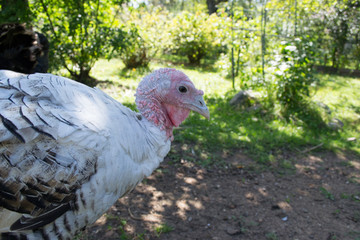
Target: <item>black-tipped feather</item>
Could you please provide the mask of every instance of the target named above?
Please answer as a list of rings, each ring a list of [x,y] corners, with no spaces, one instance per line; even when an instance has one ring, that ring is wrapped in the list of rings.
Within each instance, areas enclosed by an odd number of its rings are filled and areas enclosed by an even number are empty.
[[[67,211],[71,209],[70,204],[63,204],[58,206],[57,206],[50,209],[44,213],[34,218],[22,217],[14,223],[11,225],[10,230],[13,231],[17,231],[34,230],[44,226],[47,224],[52,222],[62,215]]]
[[[17,128],[12,122],[1,115],[0,114],[2,121],[3,125],[16,137],[22,142],[25,143],[25,139],[15,130],[19,130]]]

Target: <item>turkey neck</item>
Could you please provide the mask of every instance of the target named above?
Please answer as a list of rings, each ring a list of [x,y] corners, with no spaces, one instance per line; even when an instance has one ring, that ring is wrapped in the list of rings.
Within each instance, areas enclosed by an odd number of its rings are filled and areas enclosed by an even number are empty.
[[[141,95],[137,95],[136,98],[136,104],[138,109],[142,115],[144,117],[150,122],[151,122],[162,130],[166,131],[166,136],[172,139],[173,139],[173,135],[172,132],[174,124],[172,122],[164,105],[160,96],[152,95],[143,96]]]

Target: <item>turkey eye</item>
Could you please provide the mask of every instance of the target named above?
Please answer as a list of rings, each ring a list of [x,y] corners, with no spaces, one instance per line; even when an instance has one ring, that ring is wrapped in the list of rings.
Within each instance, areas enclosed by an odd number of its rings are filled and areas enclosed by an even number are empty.
[[[180,86],[178,90],[180,91],[178,92],[185,93],[187,92],[187,88],[184,86]]]

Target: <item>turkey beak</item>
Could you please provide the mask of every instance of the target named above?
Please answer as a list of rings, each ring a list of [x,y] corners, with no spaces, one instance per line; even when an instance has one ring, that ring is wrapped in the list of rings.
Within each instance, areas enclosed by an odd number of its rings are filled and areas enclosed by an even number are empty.
[[[209,120],[210,120],[210,114],[208,109],[206,105],[202,95],[197,95],[193,103],[191,103],[189,108],[194,111],[200,114]]]

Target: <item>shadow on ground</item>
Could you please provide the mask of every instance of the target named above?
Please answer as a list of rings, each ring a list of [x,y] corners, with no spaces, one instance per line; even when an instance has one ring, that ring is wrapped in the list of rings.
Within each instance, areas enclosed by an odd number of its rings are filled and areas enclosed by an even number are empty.
[[[173,165],[167,158],[159,169],[137,186],[133,192],[121,199],[93,225],[80,235],[78,239],[215,239],[227,240],[232,239],[335,239],[360,239],[360,157],[350,153],[342,153],[322,152],[303,154],[283,153],[282,158],[293,160],[295,171],[285,174],[280,174],[267,170],[259,172],[249,169],[254,161],[240,151],[225,159],[228,167],[208,170],[183,160]]]

